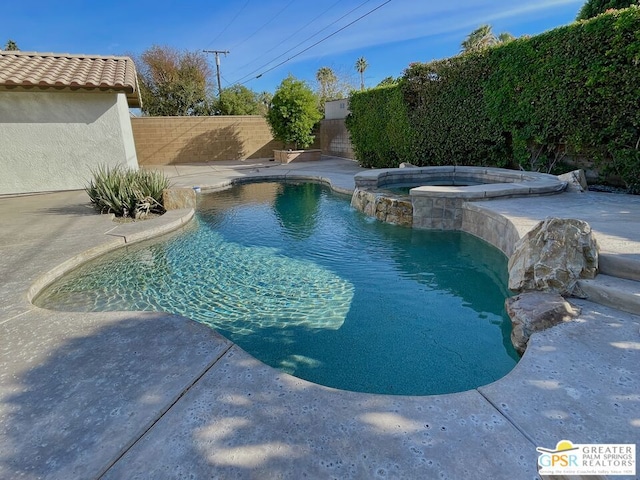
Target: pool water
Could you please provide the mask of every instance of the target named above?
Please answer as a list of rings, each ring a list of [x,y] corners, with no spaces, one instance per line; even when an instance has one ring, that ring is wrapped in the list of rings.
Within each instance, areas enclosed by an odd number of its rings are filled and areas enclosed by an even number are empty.
[[[380,188],[393,194],[400,195],[409,195],[411,189],[421,186],[469,186],[486,184],[488,182],[481,182],[470,179],[460,178],[454,180],[444,178],[446,179],[434,180],[427,180],[416,183],[414,182],[390,184]]]
[[[196,220],[181,231],[154,241],[126,247],[78,268],[44,291],[34,302],[41,307],[70,311],[148,310],[180,314],[211,326],[263,362],[289,373],[316,383],[347,390],[402,395],[440,394],[469,390],[501,378],[513,368],[519,358],[510,341],[511,326],[502,306],[507,295],[506,256],[488,244],[463,232],[421,231],[377,222],[350,208],[349,198],[314,183],[254,183],[200,196]]]

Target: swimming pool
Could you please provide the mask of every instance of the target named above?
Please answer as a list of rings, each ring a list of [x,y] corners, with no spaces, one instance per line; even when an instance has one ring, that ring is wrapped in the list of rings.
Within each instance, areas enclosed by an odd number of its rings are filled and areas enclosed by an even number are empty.
[[[507,295],[506,258],[500,251],[473,236],[460,232],[422,231],[380,223],[350,208],[349,197],[331,192],[328,188],[312,183],[255,183],[200,196],[197,217],[186,229],[153,242],[130,246],[81,267],[45,290],[35,301],[36,305],[59,310],[88,311],[121,310],[160,310],[180,314],[211,326],[265,363],[301,378],[345,390],[405,395],[437,394],[468,390],[503,377],[519,359],[510,342],[510,322],[502,306]]]

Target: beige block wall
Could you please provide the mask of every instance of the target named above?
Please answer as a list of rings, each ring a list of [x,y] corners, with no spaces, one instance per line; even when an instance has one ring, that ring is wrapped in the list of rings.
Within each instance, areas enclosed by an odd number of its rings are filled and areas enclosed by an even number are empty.
[[[281,143],[274,140],[266,120],[260,116],[215,116],[211,117],[143,117],[131,119],[139,165],[159,165],[197,163],[225,160],[235,160],[253,158],[272,158],[274,149],[282,148]]]
[[[344,119],[334,119],[326,120],[321,121],[320,132],[320,146],[323,154],[352,159],[356,159]]]

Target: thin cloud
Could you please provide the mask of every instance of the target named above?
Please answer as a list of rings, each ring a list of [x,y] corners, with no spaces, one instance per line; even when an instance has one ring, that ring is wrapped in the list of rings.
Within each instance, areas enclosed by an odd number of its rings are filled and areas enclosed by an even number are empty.
[[[343,32],[339,37],[328,42],[322,46],[337,54],[357,49],[367,48],[390,43],[444,35],[468,30],[484,23],[490,23],[497,20],[509,20],[513,21],[569,4],[581,5],[583,0],[549,0],[515,6],[510,2],[499,2],[475,3],[470,7],[468,2],[448,2],[446,8],[402,2],[397,4],[403,8],[396,8],[393,2],[388,10],[381,11],[370,19],[365,25],[360,25],[352,30]],[[307,58],[314,56],[311,51]]]
[[[438,43],[443,39],[461,38],[483,23],[494,24],[496,30],[514,31],[516,25],[526,24],[530,21],[548,16],[569,5],[575,5],[576,12],[585,0],[527,0],[517,3],[506,0],[489,1],[452,0],[436,4],[411,0],[394,0],[376,12],[290,61],[275,71],[285,70],[307,61],[316,61],[325,58],[334,58],[355,51],[369,50],[408,41]],[[281,55],[305,38],[321,29],[361,1],[341,3],[341,12],[335,11],[317,21],[304,33],[284,43],[282,36],[276,33],[279,29],[267,29],[248,41],[241,42],[267,19],[264,15],[260,21],[256,20],[255,12],[251,12],[251,21],[237,22],[242,28],[225,36],[225,44],[241,43],[224,60],[225,77],[232,81],[247,78],[247,74],[261,65],[266,65],[255,76],[281,61],[296,54],[327,34],[340,28],[356,18],[356,14],[332,26],[313,39],[299,45],[285,55]],[[318,3],[315,10],[306,10],[307,17],[321,12],[326,6]],[[366,3],[363,11],[380,4],[381,0]],[[295,21],[289,29],[280,30],[285,33],[296,25]],[[538,32],[514,32],[518,34]]]

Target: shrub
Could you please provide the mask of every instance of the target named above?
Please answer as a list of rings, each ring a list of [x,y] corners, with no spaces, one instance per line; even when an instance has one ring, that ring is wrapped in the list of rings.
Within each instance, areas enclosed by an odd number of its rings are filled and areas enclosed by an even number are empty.
[[[586,2],[578,13],[577,20],[587,20],[605,12],[611,9],[621,9],[629,7],[629,6],[638,4],[638,0],[587,0]]]
[[[630,7],[556,29],[534,37],[518,39],[503,45],[426,64],[412,64],[406,70],[398,86],[352,94],[347,124],[357,158],[364,166],[393,167],[403,160],[420,165],[439,165],[443,164],[503,166],[555,173],[566,155],[594,158],[601,174],[620,178],[631,191],[640,192],[640,86],[638,70],[640,63],[640,7]]]
[[[494,118],[489,115],[484,97],[484,86],[490,72],[488,65],[487,58],[494,49],[489,49],[457,56],[452,58],[425,64],[412,64],[405,72],[402,86],[411,126],[416,135],[412,148],[416,164],[421,166],[434,165],[452,165],[505,166],[507,160],[505,140]]]
[[[163,213],[162,196],[163,190],[169,187],[169,181],[162,172],[155,171],[126,169],[120,166],[112,167],[100,166],[92,172],[93,178],[85,189],[94,207],[102,213],[113,213],[117,216],[126,217],[141,218],[151,213]]]
[[[485,85],[485,95],[490,116],[513,138],[514,156],[521,165],[533,169],[550,170],[556,160],[566,154],[576,153],[595,158],[603,175],[619,175],[630,190],[637,190],[640,176],[640,109],[636,106],[640,92],[638,70],[640,63],[640,9],[632,7],[557,29],[529,39],[515,41],[504,47],[492,51],[489,58],[491,75]]]
[[[266,118],[275,139],[281,141],[287,145],[292,145],[296,148],[306,148],[313,143],[315,137],[312,133],[314,126],[323,117],[317,108],[316,98],[306,83],[290,75],[281,82],[274,95]]]
[[[349,99],[350,115],[346,118],[346,123],[357,160],[362,166],[379,168],[396,167],[402,162],[413,162],[411,148],[413,141],[413,135],[409,121],[406,106],[403,99],[401,87],[392,84],[360,92],[352,92]]]

